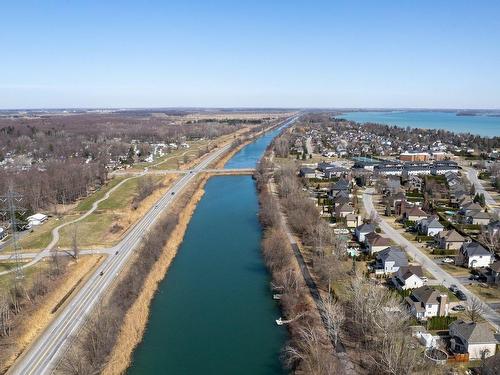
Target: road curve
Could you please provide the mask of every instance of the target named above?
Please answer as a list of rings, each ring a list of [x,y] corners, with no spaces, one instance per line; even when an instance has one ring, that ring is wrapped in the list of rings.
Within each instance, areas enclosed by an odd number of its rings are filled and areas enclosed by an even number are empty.
[[[64,227],[68,225],[73,224],[80,221],[84,219],[93,213],[98,207],[100,203],[108,199],[113,192],[130,179],[139,177],[145,173],[143,173],[138,175],[127,178],[122,181],[115,186],[106,193],[105,196],[98,200],[93,203],[91,208],[86,212],[84,214],[73,220],[62,224],[56,227],[52,231],[52,239],[48,246],[45,249],[31,257],[31,261],[24,264],[19,268],[23,269],[29,267],[33,265],[42,259],[51,255],[51,251],[55,246],[58,242],[60,238],[59,231]],[[0,259],[11,259],[15,255],[11,253],[9,256],[5,255],[0,256]],[[0,276],[16,271],[12,269],[6,271],[0,272]],[[19,258],[22,259],[28,258],[24,254],[20,254]]]
[[[477,296],[466,288],[460,280],[446,272],[422,251],[404,237],[380,216],[379,216],[374,207],[372,199],[374,188],[367,188],[363,194],[363,200],[364,208],[369,216],[373,211],[380,220],[379,225],[383,232],[392,240],[398,244],[416,261],[421,264],[423,268],[427,269],[437,281],[437,283],[448,287],[453,284],[457,285],[458,287],[469,299],[474,298],[481,301]],[[481,302],[483,310],[483,317],[493,325],[497,331],[500,331],[500,314],[490,307],[487,303]]]

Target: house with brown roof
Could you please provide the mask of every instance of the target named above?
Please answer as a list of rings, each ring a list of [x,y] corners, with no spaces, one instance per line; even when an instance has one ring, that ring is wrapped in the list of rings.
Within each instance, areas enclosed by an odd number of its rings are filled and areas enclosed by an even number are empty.
[[[420,320],[425,320],[432,317],[439,316],[447,316],[449,309],[448,296],[446,293],[442,293],[429,286],[423,286],[413,290],[410,296],[406,297],[405,301],[409,307],[410,313]]]
[[[450,345],[450,350],[455,353],[461,354],[465,353],[469,353],[469,360],[474,360],[481,359],[484,352],[485,358],[495,355],[497,342],[492,329],[488,323],[466,322],[462,320],[457,320],[449,325]]]
[[[374,233],[374,235],[369,234],[365,236],[365,243],[367,244],[368,248],[368,252],[373,255],[374,254],[383,250],[391,246],[391,241],[387,238]]]
[[[459,250],[465,241],[465,238],[461,235],[455,230],[444,230],[438,233],[437,237],[438,239],[440,249],[453,250]]]
[[[416,206],[412,206],[414,207],[406,207],[403,213],[403,218],[406,220],[416,222],[420,220],[424,219],[428,216],[423,210]]]

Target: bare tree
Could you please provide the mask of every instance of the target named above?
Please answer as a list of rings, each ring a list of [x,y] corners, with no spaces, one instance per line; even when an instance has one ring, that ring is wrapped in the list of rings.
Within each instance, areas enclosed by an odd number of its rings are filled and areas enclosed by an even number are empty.
[[[80,250],[78,244],[78,224],[76,223],[74,223],[72,227],[72,254],[73,258],[77,261],[79,257]]]
[[[473,297],[468,301],[466,309],[465,314],[470,321],[474,322],[478,322],[483,312],[482,302],[478,299],[475,297]]]
[[[345,321],[345,314],[344,309],[340,302],[334,299],[330,296],[320,302],[320,309],[323,317],[326,323],[326,326],[328,333],[333,339],[334,344],[337,346],[338,340],[341,335],[342,328]]]

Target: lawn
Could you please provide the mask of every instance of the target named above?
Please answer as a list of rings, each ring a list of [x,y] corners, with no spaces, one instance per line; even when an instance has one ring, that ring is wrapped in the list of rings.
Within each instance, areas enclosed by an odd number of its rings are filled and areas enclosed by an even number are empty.
[[[499,302],[500,300],[500,288],[498,287],[493,286],[483,287],[480,285],[475,284],[473,285],[468,285],[466,286],[469,290],[488,302]]]
[[[455,294],[451,292],[448,288],[442,285],[434,285],[436,286],[432,286],[439,291],[447,294],[450,302],[458,302],[459,300]]]
[[[469,271],[466,269],[462,267],[457,266],[450,264],[440,264],[440,265],[443,269],[445,271],[450,274],[454,276],[465,276],[469,275]]]
[[[93,203],[102,198],[103,198],[106,193],[119,183],[125,179],[125,177],[115,177],[111,180],[103,187],[98,191],[92,194],[80,202],[75,209],[75,211],[84,212],[88,211],[92,207]]]

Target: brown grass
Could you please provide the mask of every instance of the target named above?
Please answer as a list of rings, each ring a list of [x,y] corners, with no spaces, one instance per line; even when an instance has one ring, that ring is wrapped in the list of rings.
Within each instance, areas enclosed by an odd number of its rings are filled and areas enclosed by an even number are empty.
[[[73,296],[84,282],[92,273],[102,260],[104,256],[83,256],[76,262],[68,264],[66,274],[52,286],[52,290],[46,295],[38,300],[36,304],[22,311],[22,323],[21,328],[14,333],[2,347],[0,354],[0,373],[4,373],[22,353],[53,320],[65,305],[64,303],[58,307],[61,301],[70,295]]]
[[[133,350],[141,341],[148,319],[151,302],[160,282],[165,276],[172,261],[173,260],[182,241],[191,217],[197,205],[204,193],[203,186],[209,177],[204,177],[199,181],[194,193],[188,203],[181,211],[179,217],[179,221],[166,245],[160,258],[154,265],[147,277],[140,295],[126,314],[118,337],[107,364],[102,374],[120,374],[125,372],[131,362]],[[175,207],[174,211],[180,209],[180,207]]]

